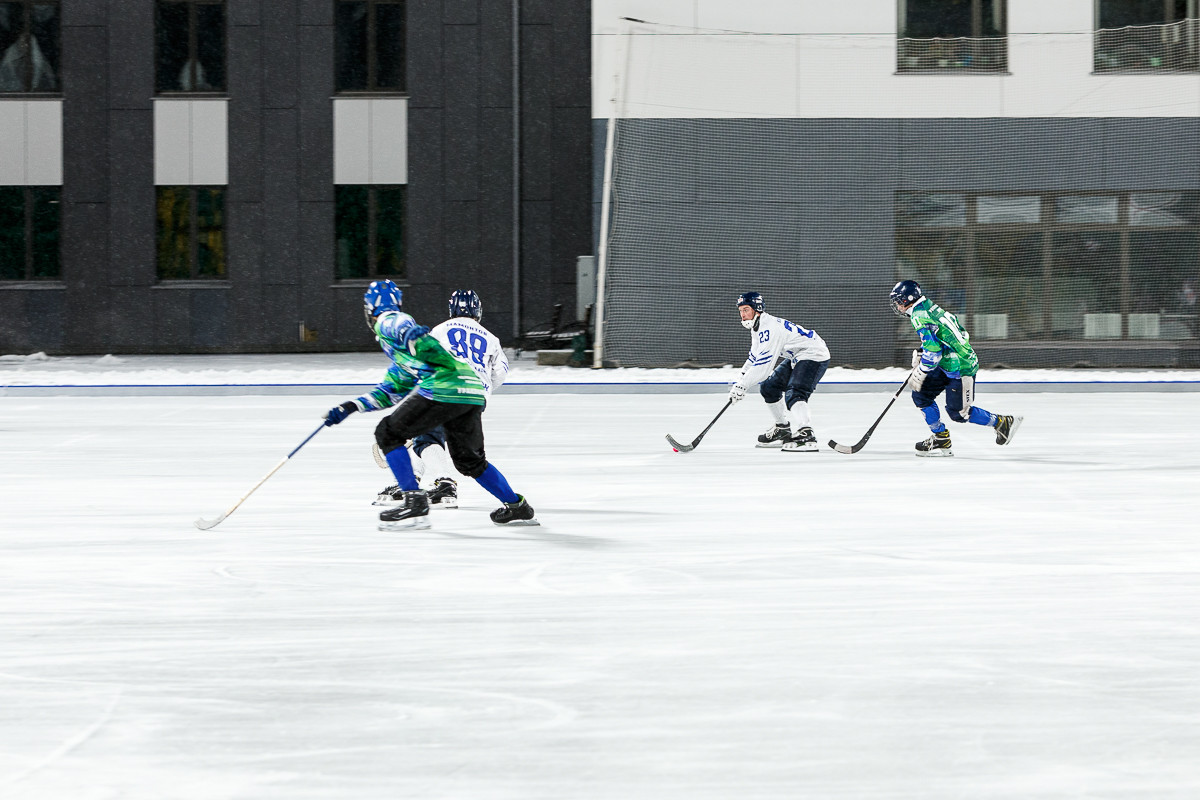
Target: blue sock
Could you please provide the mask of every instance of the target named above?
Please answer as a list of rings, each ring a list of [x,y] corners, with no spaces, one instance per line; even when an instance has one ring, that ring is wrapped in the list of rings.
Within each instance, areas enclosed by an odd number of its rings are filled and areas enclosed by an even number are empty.
[[[968,419],[970,423],[987,426],[994,426],[996,417],[989,412],[977,407],[972,407]]]
[[[401,446],[389,451],[385,456],[387,462],[401,489],[407,491],[416,491],[419,487],[412,468],[411,461],[406,447]]]
[[[933,433],[939,433],[946,430],[945,424],[941,422],[939,409],[936,404],[921,409],[927,423]]]
[[[521,498],[512,490],[504,476],[490,463],[486,469],[476,480],[486,490],[503,503],[517,503]]]

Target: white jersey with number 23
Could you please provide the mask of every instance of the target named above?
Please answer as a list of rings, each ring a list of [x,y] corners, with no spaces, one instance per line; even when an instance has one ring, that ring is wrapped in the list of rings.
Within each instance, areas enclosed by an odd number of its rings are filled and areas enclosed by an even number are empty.
[[[455,317],[438,325],[429,332],[453,355],[468,364],[482,381],[488,397],[493,389],[503,384],[509,373],[509,364],[498,338],[478,322],[470,317]]]

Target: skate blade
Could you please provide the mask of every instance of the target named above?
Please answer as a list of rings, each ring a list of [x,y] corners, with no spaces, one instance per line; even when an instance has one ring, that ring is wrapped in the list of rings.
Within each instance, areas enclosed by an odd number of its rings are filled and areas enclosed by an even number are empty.
[[[756,448],[768,449],[781,448],[784,444],[781,442],[771,442],[769,443],[756,443]]]
[[[926,451],[916,451],[915,456],[929,458],[930,457],[953,457],[954,454],[952,450],[946,449],[938,449],[940,450]]]
[[[401,505],[401,501],[390,499],[382,499],[378,498],[372,502],[372,506],[381,507],[395,507]]]
[[[818,452],[819,448],[815,443],[808,443],[810,444],[795,446],[785,446],[782,448],[782,452]]]
[[[450,499],[441,501],[430,503],[431,508],[455,509],[459,508],[457,499]]]
[[[377,530],[384,531],[426,530],[431,528],[431,524],[428,518],[424,516],[397,521],[379,521]]]
[[[515,520],[504,523],[496,522],[492,522],[495,526],[508,528],[515,527],[540,526],[540,522],[536,518],[528,520]]]

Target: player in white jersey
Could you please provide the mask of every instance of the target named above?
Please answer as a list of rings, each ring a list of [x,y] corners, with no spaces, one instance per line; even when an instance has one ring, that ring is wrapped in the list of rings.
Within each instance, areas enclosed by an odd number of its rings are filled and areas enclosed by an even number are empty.
[[[482,302],[473,290],[459,290],[452,293],[449,300],[449,319],[429,331],[449,353],[468,364],[482,381],[487,397],[508,378],[509,364],[498,338],[481,324]],[[445,436],[440,427],[417,437],[409,444],[413,454],[419,458],[412,463],[419,479],[429,472],[437,476],[427,491],[431,505],[452,508],[457,508],[457,481],[450,476],[453,472],[445,447]],[[393,505],[402,493],[397,484],[384,489],[375,502],[381,505]]]
[[[738,296],[737,303],[743,326],[751,331],[751,348],[739,378],[730,389],[730,401],[735,403],[741,400],[750,386],[758,385],[775,422],[758,440],[757,447],[772,447],[782,445],[782,450],[790,452],[814,452],[818,450],[817,441],[812,429],[808,401],[828,367],[830,354],[825,342],[817,333],[787,320],[765,313],[765,303],[759,292],[746,292]],[[793,435],[789,411],[794,419],[797,429]]]
[[[481,380],[489,398],[493,389],[503,384],[509,373],[509,364],[498,338],[480,323],[482,312],[482,304],[477,294],[471,290],[460,290],[452,293],[449,301],[450,319],[433,328],[430,333],[453,355],[470,366]]]

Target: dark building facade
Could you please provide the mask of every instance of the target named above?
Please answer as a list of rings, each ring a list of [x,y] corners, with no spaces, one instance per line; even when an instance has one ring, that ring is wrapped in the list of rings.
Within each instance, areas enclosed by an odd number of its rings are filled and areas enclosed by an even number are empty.
[[[61,354],[347,351],[374,346],[360,313],[362,291],[373,275],[348,275],[338,267],[341,227],[359,224],[344,208],[335,130],[354,132],[353,119],[339,127],[337,101],[386,99],[407,116],[405,178],[392,193],[404,218],[369,223],[372,248],[389,233],[399,273],[379,272],[405,287],[405,307],[421,321],[441,321],[450,290],[472,287],[484,298],[485,322],[507,343],[522,326],[546,318],[555,302],[574,306],[576,257],[592,249],[589,3],[542,0],[372,0],[403,12],[403,89],[338,91],[340,24],[362,4],[343,0],[234,0],[213,4],[223,9],[223,87],[204,86],[194,65],[181,72],[185,92],[162,92],[163,0],[62,0],[58,9],[57,92],[34,86],[0,96],[0,114],[35,113],[61,105],[61,186],[58,201],[58,274],[8,271],[0,282],[0,351]],[[186,176],[171,188],[171,158],[163,141],[181,118]],[[180,270],[169,271],[172,224],[180,230]],[[213,151],[225,155],[219,166],[198,163]],[[221,135],[205,134],[215,118]]]

